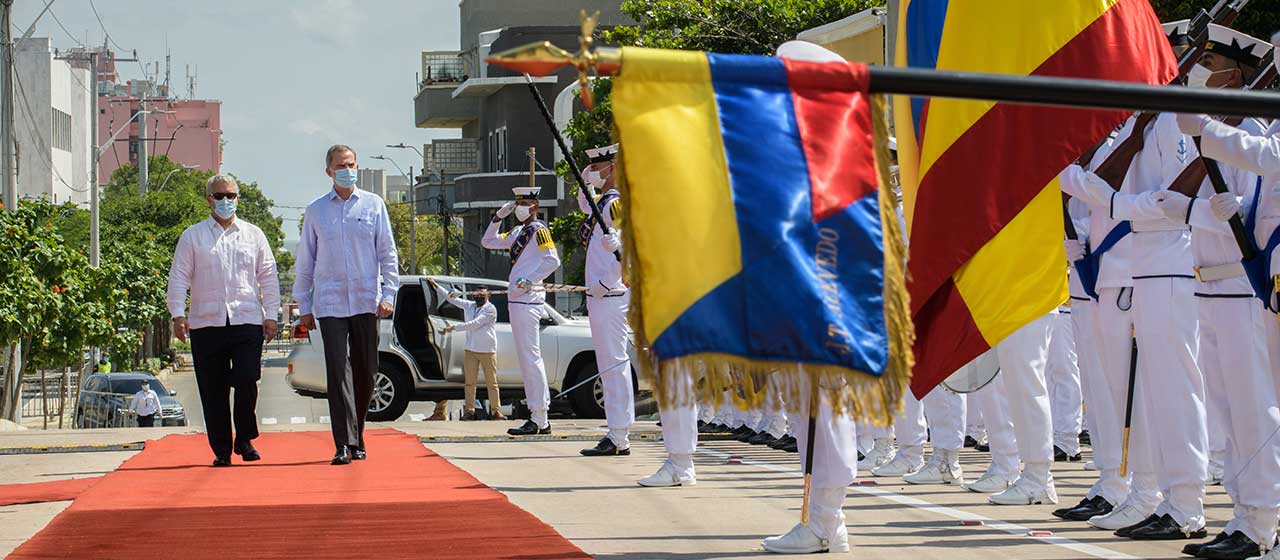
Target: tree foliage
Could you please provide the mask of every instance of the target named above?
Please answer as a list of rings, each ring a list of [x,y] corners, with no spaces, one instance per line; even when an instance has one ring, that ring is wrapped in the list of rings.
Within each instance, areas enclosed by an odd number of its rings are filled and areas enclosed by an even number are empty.
[[[393,236],[396,242],[400,274],[444,274],[443,257],[444,235],[441,217],[434,215],[416,215],[416,225],[411,228],[413,218],[411,205],[407,203],[387,202],[388,212],[391,219]],[[460,255],[460,243],[462,232],[455,228],[450,233],[450,242],[449,253],[451,262],[458,262]],[[411,240],[416,236],[416,246],[411,252]],[[416,263],[410,260],[412,252]]]

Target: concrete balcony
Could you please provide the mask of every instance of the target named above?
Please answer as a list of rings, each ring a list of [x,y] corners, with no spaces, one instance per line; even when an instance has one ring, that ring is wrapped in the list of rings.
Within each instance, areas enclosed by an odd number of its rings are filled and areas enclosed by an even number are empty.
[[[498,208],[514,199],[512,188],[518,186],[526,186],[529,182],[528,172],[502,172],[500,173],[481,173],[458,176],[455,180],[453,211],[463,213],[471,209],[486,208]],[[543,208],[552,209],[556,207],[558,197],[556,177],[552,172],[539,171],[536,175],[534,183],[542,188],[539,198]]]
[[[422,87],[415,97],[415,123],[418,128],[461,128],[479,118],[479,99],[475,97],[464,97],[456,98],[451,94],[458,87],[458,83],[438,83]]]

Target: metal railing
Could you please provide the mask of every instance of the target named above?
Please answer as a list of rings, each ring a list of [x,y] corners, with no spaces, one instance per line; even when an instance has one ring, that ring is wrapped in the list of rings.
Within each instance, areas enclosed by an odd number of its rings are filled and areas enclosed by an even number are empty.
[[[34,420],[38,420],[42,428],[47,429],[51,427],[62,428],[69,419],[68,415],[74,404],[80,381],[79,371],[69,369],[61,372],[40,371],[38,375],[25,376],[21,388],[20,412],[25,424],[29,424]]]
[[[132,395],[94,391],[81,391],[80,398],[75,407],[73,427],[78,428],[123,428],[138,427],[137,414],[130,410],[134,399]],[[156,414],[154,425],[157,427],[162,426],[165,413],[162,407]]]

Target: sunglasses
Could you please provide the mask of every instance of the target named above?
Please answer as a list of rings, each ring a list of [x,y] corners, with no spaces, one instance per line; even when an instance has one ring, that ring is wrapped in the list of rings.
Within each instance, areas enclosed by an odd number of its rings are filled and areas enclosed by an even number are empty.
[[[210,195],[214,200],[218,200],[229,199],[233,200],[237,199],[238,195],[237,193],[220,193],[213,193]]]

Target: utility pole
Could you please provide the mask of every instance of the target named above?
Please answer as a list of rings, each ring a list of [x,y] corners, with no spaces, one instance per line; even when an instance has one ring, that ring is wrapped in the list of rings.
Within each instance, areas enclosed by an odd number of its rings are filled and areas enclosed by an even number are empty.
[[[11,16],[13,0],[0,0],[0,44],[2,44],[2,69],[0,69],[0,125],[0,160],[0,188],[4,193],[4,207],[12,211],[17,208],[17,184],[15,155],[13,94],[14,72],[14,44],[12,34]]]
[[[148,189],[148,171],[147,120],[146,99],[148,91],[143,91],[139,105],[139,111],[140,115],[139,122],[140,129],[138,141],[138,165],[140,192],[141,196],[145,197]]]
[[[451,219],[449,210],[447,206],[447,199],[445,193],[445,179],[443,166],[438,169],[440,181],[439,183],[438,204],[443,231],[443,267],[445,276],[451,274],[451,270],[449,262],[449,226]]]
[[[410,166],[409,173],[407,177],[408,181],[409,197],[411,215],[410,228],[410,260],[411,266],[410,273],[415,275],[420,273],[416,258],[416,212],[417,202],[415,192],[416,179],[414,173],[414,167]]]

